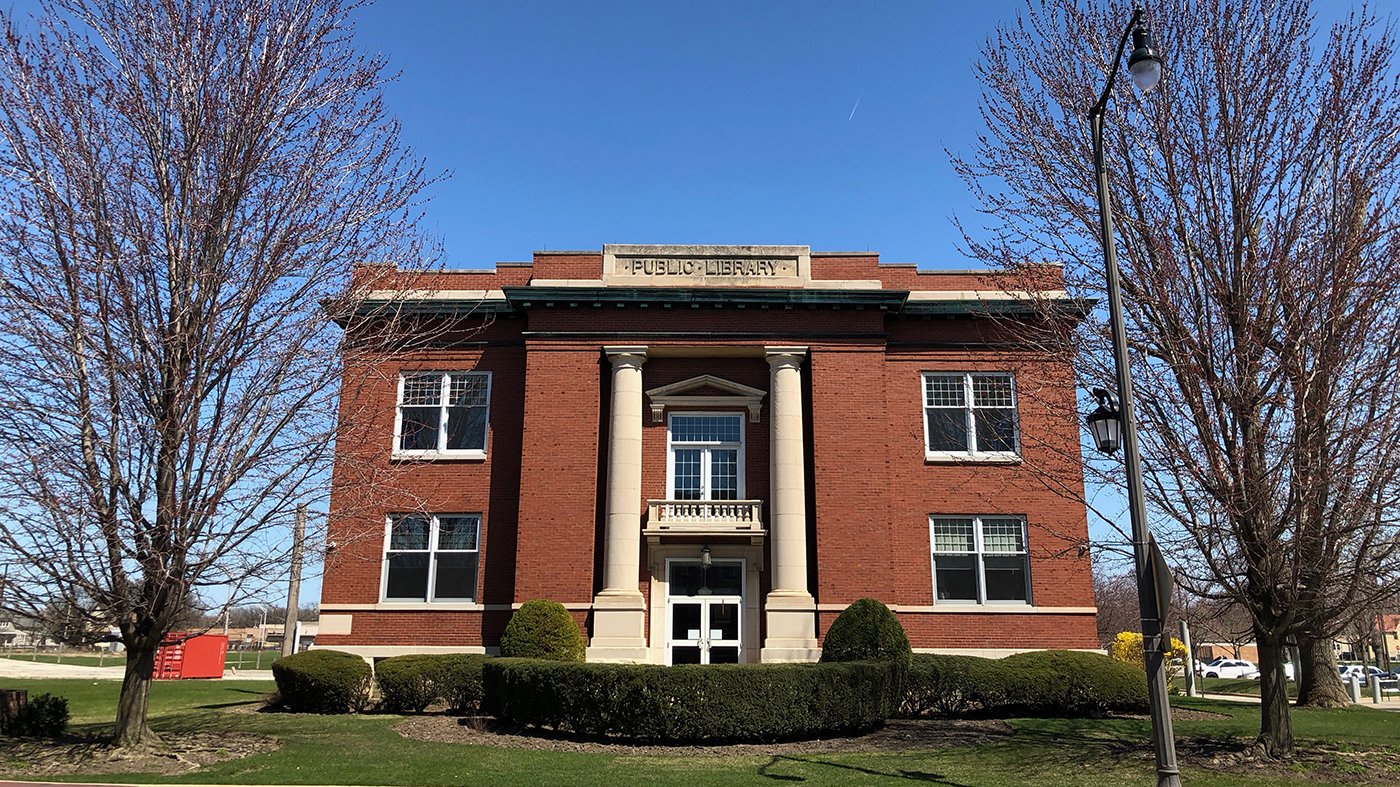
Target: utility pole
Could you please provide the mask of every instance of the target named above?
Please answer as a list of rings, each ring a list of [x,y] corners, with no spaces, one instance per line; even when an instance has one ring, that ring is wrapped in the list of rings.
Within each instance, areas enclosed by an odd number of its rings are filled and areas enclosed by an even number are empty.
[[[301,504],[297,507],[291,556],[290,576],[283,636],[282,657],[292,655],[296,648],[295,636],[299,602],[299,592],[302,564],[302,551],[306,525],[306,504]]]

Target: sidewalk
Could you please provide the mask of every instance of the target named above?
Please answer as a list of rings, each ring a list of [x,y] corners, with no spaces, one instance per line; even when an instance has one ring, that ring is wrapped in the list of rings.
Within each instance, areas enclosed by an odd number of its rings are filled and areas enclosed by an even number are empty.
[[[1381,703],[1373,703],[1368,690],[1363,690],[1361,701],[1353,704],[1360,707],[1364,707],[1393,712],[1400,712],[1400,695],[1392,694],[1383,694]],[[1260,698],[1254,695],[1233,694],[1203,693],[1197,696],[1204,699],[1251,704],[1259,704]]]
[[[98,667],[70,664],[61,664],[5,658],[0,658],[0,679],[8,678],[19,679],[76,679],[121,681],[124,677],[125,666]],[[226,669],[222,679],[227,680],[273,680],[271,669],[255,670],[238,670]]]

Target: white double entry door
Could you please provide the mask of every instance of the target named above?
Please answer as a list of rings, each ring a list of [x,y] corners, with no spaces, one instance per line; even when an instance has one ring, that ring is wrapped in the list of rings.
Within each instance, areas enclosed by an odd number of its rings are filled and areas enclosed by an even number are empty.
[[[667,561],[667,625],[666,664],[706,664],[739,663],[743,649],[742,634],[744,563],[740,560],[714,560],[707,568],[698,561],[673,559]]]

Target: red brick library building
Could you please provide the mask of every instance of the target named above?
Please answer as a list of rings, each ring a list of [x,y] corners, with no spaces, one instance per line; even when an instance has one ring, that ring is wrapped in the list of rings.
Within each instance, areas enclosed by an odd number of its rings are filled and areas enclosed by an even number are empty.
[[[420,321],[454,320],[457,328],[346,370],[317,645],[375,657],[408,653],[493,652],[513,608],[534,597],[556,600],[573,613],[589,643],[588,660],[669,664],[815,660],[826,628],[848,603],[869,595],[895,609],[916,650],[994,655],[1043,648],[1097,648],[1085,508],[1061,490],[1082,491],[1076,399],[1069,367],[1018,338],[1049,298],[1074,315],[1081,306],[1059,291],[1059,269],[1047,266],[1036,293],[1013,289],[995,274],[880,264],[875,253],[820,253],[803,246],[606,246],[600,251],[537,252],[532,262],[387,280],[371,296]],[[365,472],[380,480],[368,496]]]

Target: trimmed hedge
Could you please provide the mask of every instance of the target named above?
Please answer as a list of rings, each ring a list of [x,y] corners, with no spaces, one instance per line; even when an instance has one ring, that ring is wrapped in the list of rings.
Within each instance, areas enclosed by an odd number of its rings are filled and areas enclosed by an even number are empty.
[[[907,667],[912,657],[912,650],[905,632],[894,613],[884,604],[873,598],[862,598],[851,604],[834,620],[823,640],[821,662],[878,661],[896,661]]]
[[[342,713],[362,711],[368,702],[371,684],[371,668],[362,658],[353,654],[331,650],[311,650],[278,659],[271,664],[282,704],[291,710],[316,713]]]
[[[959,716],[980,712],[994,715],[996,709],[1004,705],[1008,682],[997,660],[971,656],[949,655],[915,654],[906,676],[904,700],[900,711],[903,716],[920,716],[932,714]]]
[[[502,657],[512,657],[579,662],[584,661],[586,645],[579,627],[565,607],[557,602],[541,599],[533,599],[525,602],[512,616],[501,637],[500,648]]]
[[[969,656],[916,654],[907,675],[901,715],[916,716],[931,714],[954,715],[1072,717],[1097,716],[1112,712],[1139,712],[1148,708],[1145,673],[1099,654],[1070,651],[1039,651],[1019,654],[996,660]]]
[[[449,713],[470,713],[479,710],[482,697],[482,666],[487,657],[483,655],[459,654],[421,654],[386,658],[376,662],[375,673],[381,696],[381,709],[396,713],[420,712],[436,702],[445,702]]]
[[[898,705],[890,700],[900,667],[891,662],[707,665],[675,666],[581,663],[517,659],[492,659],[484,667],[485,710],[503,721],[583,735],[660,742],[778,741],[859,732],[879,727]]]
[[[1007,705],[1014,711],[1026,708],[1037,708],[1041,715],[1091,716],[1114,712],[1130,712],[1145,711],[1148,707],[1146,675],[1143,670],[1099,654],[1074,651],[1050,650],[1017,654],[1001,659],[1000,663],[1008,673],[1034,676],[1025,687],[1018,689]]]

